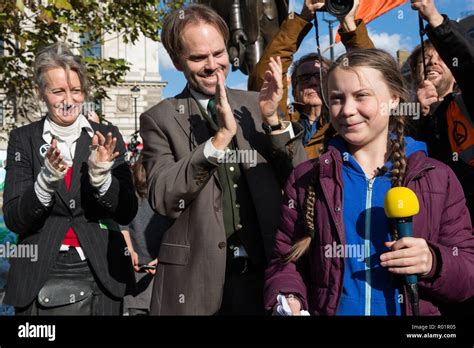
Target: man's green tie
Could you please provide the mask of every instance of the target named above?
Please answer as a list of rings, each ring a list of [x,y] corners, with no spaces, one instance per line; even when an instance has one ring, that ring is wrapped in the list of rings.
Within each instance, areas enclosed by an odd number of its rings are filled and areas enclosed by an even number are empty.
[[[210,115],[216,126],[218,125],[217,116],[215,109],[215,100],[213,96],[209,101],[208,104],[207,108]]]

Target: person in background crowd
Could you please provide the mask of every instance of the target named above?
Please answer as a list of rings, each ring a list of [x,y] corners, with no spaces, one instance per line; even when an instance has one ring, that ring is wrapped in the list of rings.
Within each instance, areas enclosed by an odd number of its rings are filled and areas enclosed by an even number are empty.
[[[409,59],[413,79],[417,87],[416,96],[422,107],[422,117],[417,126],[419,139],[427,143],[429,155],[449,165],[457,175],[462,185],[471,217],[474,218],[474,97],[474,85],[472,79],[474,75],[474,47],[464,34],[458,23],[450,20],[446,15],[441,15],[438,11],[433,0],[413,0],[412,5],[428,23],[426,30],[429,39],[426,43],[425,61],[426,69],[426,80],[421,47],[415,49]]]
[[[426,30],[429,40],[425,41],[425,52],[426,80],[423,62],[421,46],[415,49],[408,60],[411,68],[412,78],[417,86],[416,95],[422,107],[422,118],[417,125],[419,138],[427,143],[429,154],[433,157],[449,165],[456,174],[462,185],[472,222],[474,215],[474,103],[472,96],[474,91],[471,79],[474,73],[474,48],[457,22],[449,20],[447,16],[439,13],[433,1],[414,1],[412,7],[419,12],[428,23]],[[443,313],[457,316],[466,314],[470,315],[474,308],[474,297],[461,304],[446,306]]]
[[[124,315],[149,315],[153,283],[153,276],[155,275],[158,262],[157,256],[163,235],[170,225],[171,221],[160,215],[155,213],[148,202],[147,195],[146,173],[142,163],[142,157],[140,154],[137,160],[132,166],[132,170],[135,192],[138,198],[138,211],[136,216],[132,222],[126,226],[120,226],[123,233],[132,259],[132,263],[136,272],[135,276],[136,280],[136,290],[131,294],[124,297]]]
[[[293,61],[293,57],[299,48],[304,38],[311,31],[315,11],[324,6],[324,0],[305,0],[301,14],[290,13],[288,17],[282,25],[278,33],[267,47],[261,59],[249,77],[248,86],[249,90],[259,91],[265,80],[265,73],[270,57],[280,56],[282,61],[283,95],[279,108],[285,113],[285,119],[300,123],[304,129],[303,143],[309,159],[316,158],[324,149],[324,145],[334,136],[334,130],[330,128],[327,109],[323,102],[321,91],[320,71],[322,63],[323,80],[330,62],[314,53],[305,55],[293,63],[291,71],[291,83],[294,102],[287,107],[287,97],[288,93],[287,74],[289,68]],[[367,29],[363,21],[354,19],[359,7],[359,0],[355,0],[352,10],[344,17],[339,18],[341,26],[338,32],[344,45],[348,50],[356,48],[373,48],[374,46],[368,35]]]

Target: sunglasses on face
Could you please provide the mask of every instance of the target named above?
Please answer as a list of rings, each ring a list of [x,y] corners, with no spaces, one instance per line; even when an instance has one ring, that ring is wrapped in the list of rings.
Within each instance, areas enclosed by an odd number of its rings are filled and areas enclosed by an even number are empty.
[[[310,82],[312,77],[315,77],[318,82],[320,82],[320,73],[318,72],[314,73],[303,74],[296,76],[296,78],[297,83],[299,83],[306,84]]]

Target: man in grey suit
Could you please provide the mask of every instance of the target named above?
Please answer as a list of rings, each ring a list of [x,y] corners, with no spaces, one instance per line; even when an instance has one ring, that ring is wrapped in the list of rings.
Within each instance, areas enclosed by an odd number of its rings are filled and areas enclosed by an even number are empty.
[[[261,94],[229,89],[224,86],[229,69],[229,61],[226,49],[229,33],[226,23],[211,9],[202,5],[192,5],[169,15],[165,20],[162,32],[162,41],[176,68],[184,73],[188,83],[184,90],[173,98],[166,99],[141,115],[141,135],[144,141],[143,162],[146,170],[150,204],[156,212],[175,221],[164,235],[160,249],[152,299],[151,314],[162,315],[263,314],[263,272],[273,248],[275,234],[280,219],[281,187],[293,166],[305,160],[306,156],[301,143],[301,130],[297,124],[281,121],[277,113],[278,104],[282,96],[281,62],[279,57],[271,60]]]

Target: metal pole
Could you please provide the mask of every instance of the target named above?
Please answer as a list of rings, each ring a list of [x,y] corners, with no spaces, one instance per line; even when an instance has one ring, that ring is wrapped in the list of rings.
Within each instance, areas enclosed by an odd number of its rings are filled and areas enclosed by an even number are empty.
[[[330,55],[331,61],[334,61],[334,48],[333,44],[334,40],[333,35],[333,21],[329,21],[329,31],[330,49]]]
[[[334,46],[333,27],[333,23],[338,22],[338,20],[334,20],[326,19],[325,13],[323,11],[323,21],[327,22],[328,24],[329,31],[330,49],[330,55],[331,61],[334,61]]]
[[[424,38],[425,32],[424,27],[423,20],[420,14],[419,15],[419,31],[421,43],[422,64],[423,66],[424,76],[424,80],[426,80],[428,79],[427,74],[425,56],[426,58],[425,51]]]
[[[135,133],[136,133],[138,129],[137,122],[137,99],[138,98],[134,97],[134,104],[135,120]]]

